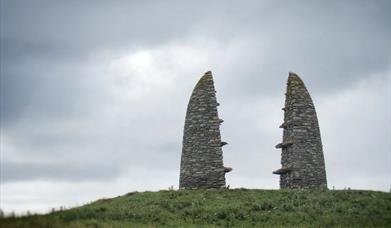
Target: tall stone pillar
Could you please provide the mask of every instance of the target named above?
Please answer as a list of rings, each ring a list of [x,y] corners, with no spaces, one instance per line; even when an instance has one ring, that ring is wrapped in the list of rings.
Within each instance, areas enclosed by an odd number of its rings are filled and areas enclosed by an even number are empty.
[[[224,121],[218,118],[217,106],[219,105],[216,100],[214,84],[212,74],[209,70],[201,78],[196,85],[191,95],[187,110],[184,129],[183,143],[180,172],[180,179],[179,188],[217,188],[225,186],[225,173],[231,171],[231,168],[224,168],[223,163],[222,147],[226,142],[221,141],[220,128],[220,124]]]
[[[327,183],[324,158],[318,120],[313,102],[302,80],[294,73],[289,73],[284,111],[284,121],[280,128],[283,128],[283,142],[277,145],[276,148],[281,148],[281,162],[282,168],[272,173],[280,175],[280,188],[327,188]]]

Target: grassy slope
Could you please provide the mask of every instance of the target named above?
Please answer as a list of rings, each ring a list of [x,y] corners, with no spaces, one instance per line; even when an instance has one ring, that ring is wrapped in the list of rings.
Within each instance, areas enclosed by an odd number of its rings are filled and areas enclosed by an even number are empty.
[[[351,226],[355,227],[370,226],[391,226],[391,194],[382,192],[350,190],[327,191],[315,190],[257,190],[237,189],[231,190],[222,189],[218,190],[191,190],[132,193],[123,196],[110,199],[103,199],[81,207],[53,213],[46,215],[40,215],[18,218],[8,218],[0,220],[0,227],[160,227],[165,225],[172,227],[208,227],[225,226],[242,227],[255,226],[259,227],[266,226],[297,226],[304,227],[331,226]]]

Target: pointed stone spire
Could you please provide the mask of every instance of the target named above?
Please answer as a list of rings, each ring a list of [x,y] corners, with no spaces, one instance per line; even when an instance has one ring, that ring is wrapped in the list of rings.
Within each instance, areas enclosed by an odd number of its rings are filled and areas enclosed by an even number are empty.
[[[282,149],[281,160],[282,167],[272,173],[280,175],[280,188],[327,188],[327,184],[324,157],[318,121],[314,105],[309,93],[306,88],[302,80],[294,73],[290,72],[288,79],[286,97],[284,111],[284,123],[279,127],[283,128],[283,141],[275,147]]]
[[[209,70],[197,83],[192,93],[187,109],[184,130],[180,175],[180,179],[179,188],[217,188],[225,186],[225,173],[233,170],[223,166],[223,159],[222,146],[227,143],[222,142],[220,132],[220,125],[223,121],[218,117],[217,106],[219,105],[216,100],[214,83],[212,74]]]

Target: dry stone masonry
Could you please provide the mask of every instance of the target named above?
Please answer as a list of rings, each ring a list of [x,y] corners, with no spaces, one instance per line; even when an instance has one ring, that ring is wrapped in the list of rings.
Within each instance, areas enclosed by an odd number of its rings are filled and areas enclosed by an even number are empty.
[[[220,128],[220,124],[224,121],[218,118],[217,106],[219,105],[216,100],[214,83],[212,74],[209,70],[198,82],[193,91],[187,109],[184,130],[182,154],[180,172],[180,179],[179,188],[217,188],[225,186],[225,173],[233,170],[223,166],[223,159],[222,146],[226,145],[226,142],[221,141]]]
[[[317,116],[313,102],[302,80],[295,73],[289,73],[284,111],[284,121],[280,127],[283,128],[283,142],[277,145],[276,148],[281,148],[282,151],[281,156],[282,156],[281,163],[282,167],[272,173],[280,175],[280,188],[327,188],[327,184],[324,158],[320,133]]]

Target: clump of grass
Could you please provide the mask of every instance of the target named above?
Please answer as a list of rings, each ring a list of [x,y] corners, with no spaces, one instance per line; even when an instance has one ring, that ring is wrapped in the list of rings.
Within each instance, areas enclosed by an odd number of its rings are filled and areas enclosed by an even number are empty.
[[[227,189],[204,189],[200,190],[189,190],[149,192],[132,192],[120,197],[99,200],[84,206],[67,210],[53,212],[46,215],[34,215],[17,218],[1,218],[0,227],[128,227],[160,227],[164,226],[173,227],[214,227],[283,226],[308,226],[312,227],[327,226],[359,227],[364,226],[391,226],[391,193],[351,190],[271,190]]]

